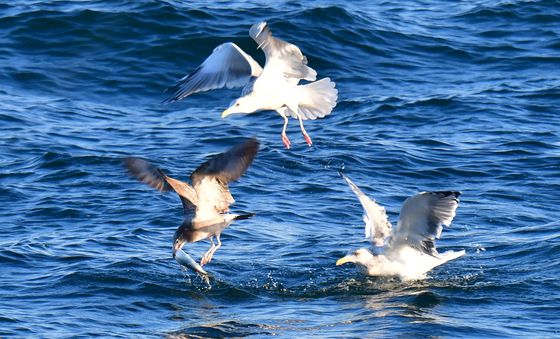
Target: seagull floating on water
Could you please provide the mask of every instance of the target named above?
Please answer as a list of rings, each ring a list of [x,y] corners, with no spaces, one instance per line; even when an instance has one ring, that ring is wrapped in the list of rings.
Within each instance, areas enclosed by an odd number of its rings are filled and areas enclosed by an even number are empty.
[[[260,143],[255,139],[251,139],[233,147],[226,152],[214,156],[195,170],[190,177],[192,185],[167,176],[161,169],[142,159],[132,157],[124,159],[125,165],[130,173],[140,181],[145,183],[161,192],[173,191],[179,195],[183,206],[184,214],[184,220],[174,234],[172,250],[173,256],[178,262],[206,276],[207,272],[201,267],[211,261],[214,254],[221,246],[220,236],[222,231],[234,221],[252,217],[255,214],[229,214],[229,206],[235,202],[228,188],[228,183],[238,179],[251,164],[257,153]],[[209,238],[212,247],[203,255],[199,266],[187,253],[181,250],[185,243],[195,242]],[[215,236],[217,244],[212,240]]]
[[[316,81],[316,71],[307,65],[307,59],[297,46],[273,37],[265,21],[251,26],[249,33],[265,54],[266,60],[264,68],[234,43],[227,42],[216,47],[210,56],[190,74],[179,80],[175,86],[166,90],[174,93],[166,102],[178,101],[194,93],[225,87],[232,88],[244,86],[241,97],[233,101],[229,108],[222,113],[222,119],[233,113],[251,113],[262,110],[275,110],[284,120],[281,136],[286,149],[292,144],[286,134],[289,117],[298,119],[301,131],[308,145],[312,146],[312,141],[304,127],[303,120],[321,118],[331,113],[336,104],[338,92],[334,83],[328,77]],[[310,81],[306,84],[299,84],[300,80]]]
[[[364,209],[365,234],[372,242],[372,249],[361,248],[335,262],[337,266],[349,262],[353,263],[365,274],[371,276],[398,276],[403,280],[422,279],[429,270],[464,255],[465,251],[449,251],[439,254],[435,246],[435,239],[439,239],[442,231],[442,225],[449,226],[455,215],[458,205],[460,192],[452,191],[421,192],[407,199],[401,209],[397,228],[393,230],[388,218],[385,209],[369,198],[347,177],[341,173],[342,176],[359,199]]]

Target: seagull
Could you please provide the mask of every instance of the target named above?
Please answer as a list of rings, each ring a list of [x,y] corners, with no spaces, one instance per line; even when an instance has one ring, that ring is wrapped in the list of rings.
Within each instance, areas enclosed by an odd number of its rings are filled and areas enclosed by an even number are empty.
[[[421,192],[406,199],[401,209],[397,228],[393,229],[388,219],[385,208],[379,205],[364,194],[348,177],[341,173],[343,178],[359,199],[364,209],[365,235],[372,243],[371,249],[361,248],[335,262],[337,266],[347,263],[354,263],[364,275],[375,276],[399,276],[403,281],[425,278],[427,272],[433,268],[464,255],[465,251],[449,251],[439,254],[435,246],[435,239],[439,239],[442,231],[442,225],[449,226],[455,215],[459,202],[458,198],[461,193],[456,191]]]
[[[229,214],[229,206],[235,202],[228,188],[228,183],[238,179],[251,164],[257,153],[260,143],[255,139],[250,139],[242,143],[236,145],[226,152],[214,156],[196,169],[190,177],[192,185],[167,176],[164,171],[145,160],[133,157],[126,158],[124,162],[128,171],[140,181],[162,192],[173,191],[178,195],[183,205],[184,221],[177,229],[173,238],[172,255],[179,263],[187,262],[189,267],[201,273],[206,273],[198,264],[182,251],[183,244],[209,239],[211,244],[210,249],[202,256],[200,266],[203,266],[211,261],[214,254],[222,245],[220,238],[221,232],[235,220],[240,220],[252,217],[255,213],[245,214]],[[212,239],[216,237],[217,245]]]
[[[298,119],[301,131],[308,145],[312,146],[312,141],[304,127],[303,120],[321,118],[331,113],[336,104],[338,92],[329,77],[316,81],[316,71],[307,65],[307,60],[298,47],[273,36],[265,21],[251,26],[249,33],[265,54],[266,60],[264,68],[234,43],[227,42],[217,46],[209,57],[191,73],[180,79],[175,85],[165,91],[174,93],[164,102],[175,102],[195,93],[226,87],[231,88],[244,87],[241,94],[222,114],[222,119],[233,113],[251,113],[262,110],[274,110],[285,120],[281,135],[284,146],[289,149],[291,144],[286,132],[289,117]],[[305,84],[299,84],[300,80],[309,81]]]

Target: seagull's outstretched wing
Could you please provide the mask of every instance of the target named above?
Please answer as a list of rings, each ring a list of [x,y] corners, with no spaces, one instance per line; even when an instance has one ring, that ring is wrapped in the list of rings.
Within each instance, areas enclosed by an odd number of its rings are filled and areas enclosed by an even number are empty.
[[[124,158],[124,163],[128,171],[140,181],[156,189],[161,192],[166,192],[172,190],[178,194],[182,202],[185,214],[185,216],[191,215],[197,204],[197,200],[196,192],[193,187],[183,182],[167,176],[162,170],[145,160],[133,157]]]
[[[347,176],[342,173],[340,174],[356,195],[360,201],[364,209],[363,219],[365,224],[365,236],[370,239],[375,246],[384,246],[384,239],[390,235],[391,228],[391,224],[388,219],[385,208],[377,204],[363,193],[358,186],[355,185]]]
[[[228,88],[241,87],[248,83],[251,77],[257,77],[262,73],[262,68],[257,62],[234,43],[229,42],[217,46],[209,57],[190,74],[179,80],[176,85],[167,89],[166,92],[172,92],[172,96],[164,102],[172,102],[180,100],[194,93],[226,87]]]
[[[249,34],[264,52],[266,57],[266,63],[265,68],[274,69],[282,72],[285,77],[294,79],[295,84],[301,79],[315,82],[317,73],[307,65],[307,59],[302,53],[298,47],[292,44],[273,37],[266,22],[262,22],[251,26]]]
[[[401,209],[398,225],[391,239],[391,246],[396,246],[405,244],[412,247],[434,256],[438,255],[435,245],[435,239],[439,239],[442,231],[442,225],[449,226],[455,216],[459,201],[458,197],[462,193],[454,191],[437,191],[435,192],[421,192],[407,199]]]
[[[212,219],[216,217],[221,213],[229,212],[229,205],[235,202],[228,189],[228,183],[239,178],[246,170],[252,162],[256,155],[259,147],[259,142],[255,139],[250,139],[233,147],[226,152],[214,156],[195,170],[191,175],[191,179],[198,198],[197,209],[195,219],[204,221]]]

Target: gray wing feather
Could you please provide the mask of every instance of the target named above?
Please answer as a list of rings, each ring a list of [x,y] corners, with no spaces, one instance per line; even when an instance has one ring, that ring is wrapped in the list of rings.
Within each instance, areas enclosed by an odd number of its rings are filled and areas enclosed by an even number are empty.
[[[259,147],[259,142],[255,139],[250,139],[242,143],[236,145],[226,152],[214,156],[209,160],[200,166],[191,174],[191,179],[195,187],[202,177],[210,176],[215,177],[224,183],[236,180],[242,175],[252,162],[255,157]]]
[[[251,26],[249,33],[250,35],[264,52],[268,63],[273,59],[280,59],[286,68],[284,71],[286,77],[300,79],[304,79],[310,81],[315,81],[317,73],[307,65],[307,59],[298,47],[292,44],[277,38],[274,38],[266,22],[262,22]]]
[[[259,142],[255,139],[250,139],[240,144],[236,145],[226,152],[214,156],[209,160],[200,166],[192,173],[191,178],[193,185],[199,199],[199,205],[197,209],[197,217],[204,219],[206,215],[209,218],[216,213],[223,213],[229,211],[229,207],[234,201],[228,188],[228,183],[239,178],[246,170],[250,165],[255,157],[259,147]]]
[[[242,97],[252,92],[255,82],[258,78],[259,77],[251,77],[248,83],[244,86],[242,91],[241,96]]]
[[[462,193],[455,191],[437,191],[435,192],[421,192],[407,199],[402,207],[397,228],[394,233],[391,240],[392,244],[405,244],[423,251],[428,254],[437,256],[437,251],[435,247],[435,239],[440,238],[443,226],[449,226],[455,216],[459,201],[458,197]]]
[[[244,86],[252,76],[258,76],[263,70],[254,59],[244,52],[234,43],[228,42],[216,47],[211,55],[199,66],[191,73],[178,81],[175,86],[169,88],[165,91],[173,94],[164,102],[172,102],[180,100],[194,93],[216,89],[225,87],[232,88]]]
[[[197,203],[197,197],[194,188],[183,182],[169,177],[159,168],[147,161],[139,158],[129,157],[124,159],[124,164],[130,174],[137,178],[140,181],[161,192],[167,192],[172,190],[178,194],[181,200],[185,214],[185,216],[190,215],[195,208]]]
[[[129,173],[135,177],[140,181],[161,192],[166,192],[172,189],[165,179],[165,175],[162,170],[153,165],[147,161],[139,158],[129,157],[122,160],[125,166]]]
[[[340,174],[356,195],[360,201],[364,209],[363,219],[365,224],[365,236],[370,239],[375,246],[383,246],[384,242],[384,239],[390,235],[391,228],[391,224],[388,219],[385,208],[379,206],[376,202],[372,200],[363,193],[358,186],[353,183],[347,176],[342,173]]]

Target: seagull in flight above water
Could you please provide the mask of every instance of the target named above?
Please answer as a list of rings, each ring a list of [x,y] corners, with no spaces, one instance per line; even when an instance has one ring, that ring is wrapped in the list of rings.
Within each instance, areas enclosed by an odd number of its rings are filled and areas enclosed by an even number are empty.
[[[164,102],[172,102],[180,100],[194,93],[225,87],[229,88],[244,87],[240,97],[232,102],[229,108],[222,113],[222,119],[233,113],[251,113],[262,110],[275,110],[284,120],[281,136],[286,149],[292,145],[286,134],[289,117],[298,119],[301,131],[308,145],[312,146],[312,141],[304,127],[303,120],[313,120],[330,114],[336,104],[338,92],[334,83],[328,77],[316,81],[316,71],[307,65],[307,59],[297,46],[274,37],[265,21],[251,26],[249,34],[265,53],[266,59],[264,69],[250,56],[234,43],[227,42],[216,47],[210,56],[190,74],[179,80],[176,85],[165,90],[173,94]],[[307,80],[308,84],[299,84],[300,80]]]
[[[195,170],[190,177],[192,185],[167,176],[161,169],[142,159],[131,157],[125,159],[124,163],[129,172],[139,180],[161,192],[174,191],[180,197],[184,212],[184,220],[174,234],[172,250],[173,256],[181,263],[180,259],[188,258],[186,265],[202,274],[207,274],[201,267],[210,262],[214,254],[221,246],[220,236],[222,231],[234,221],[252,217],[255,214],[229,214],[229,206],[235,202],[228,188],[228,183],[238,179],[251,164],[257,153],[260,143],[255,139],[250,139],[240,144],[236,145],[226,152],[214,156]],[[209,238],[212,247],[202,256],[200,266],[182,250],[183,245]],[[212,240],[215,236],[217,244]]]
[[[346,176],[341,173],[344,179],[359,199],[364,209],[365,235],[372,243],[371,249],[361,248],[335,262],[337,266],[350,262],[355,264],[364,274],[371,276],[398,276],[403,280],[422,279],[429,270],[464,255],[465,251],[449,251],[439,254],[435,246],[435,240],[440,237],[443,225],[449,226],[455,215],[458,205],[460,192],[452,191],[422,192],[406,199],[401,209],[397,228],[393,230],[388,218],[385,209],[369,198]]]

